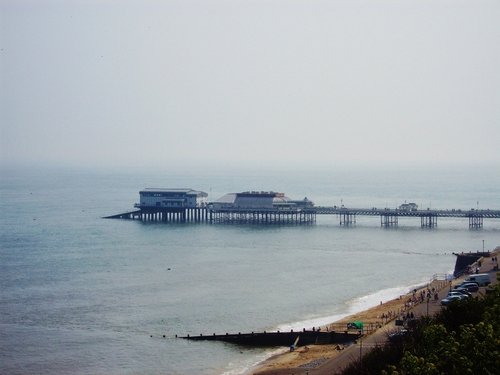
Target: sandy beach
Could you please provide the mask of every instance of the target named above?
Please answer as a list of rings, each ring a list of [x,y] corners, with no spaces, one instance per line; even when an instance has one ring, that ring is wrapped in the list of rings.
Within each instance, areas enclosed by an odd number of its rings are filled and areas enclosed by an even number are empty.
[[[352,361],[358,359],[361,352],[365,352],[371,348],[386,341],[389,333],[393,332],[399,329],[395,324],[396,319],[412,314],[417,317],[427,314],[432,315],[441,309],[440,300],[445,297],[450,288],[450,281],[442,280],[433,280],[432,282],[397,298],[387,301],[383,301],[379,304],[368,309],[351,315],[320,328],[324,330],[337,330],[347,327],[347,322],[362,321],[368,330],[361,342],[345,347],[338,345],[313,345],[305,347],[299,347],[295,350],[276,355],[268,359],[246,373],[255,375],[316,374],[337,374]],[[488,258],[482,258],[473,266],[479,268],[479,272],[491,272],[490,277],[493,283],[496,283],[496,277],[493,269],[494,263],[491,258],[497,256],[500,252],[500,247],[497,247]],[[430,292],[432,296],[428,304],[426,298],[422,299],[422,295]],[[452,280],[451,285],[457,284],[468,275]]]

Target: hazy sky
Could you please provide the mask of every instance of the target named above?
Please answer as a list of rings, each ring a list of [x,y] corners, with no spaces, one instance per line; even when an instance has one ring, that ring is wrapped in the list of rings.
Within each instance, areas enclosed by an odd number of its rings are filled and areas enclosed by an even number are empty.
[[[112,0],[0,0],[0,80],[1,163],[27,164],[168,166],[180,163],[277,165],[286,163],[307,165],[320,164],[408,162],[500,162],[500,1],[420,0],[381,1],[289,0],[182,0],[176,1]]]

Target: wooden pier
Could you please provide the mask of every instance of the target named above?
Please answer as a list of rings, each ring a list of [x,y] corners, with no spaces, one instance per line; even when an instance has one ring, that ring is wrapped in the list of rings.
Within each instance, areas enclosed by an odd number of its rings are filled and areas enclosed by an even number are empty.
[[[356,216],[380,216],[380,225],[383,227],[398,227],[400,217],[411,217],[420,218],[420,223],[422,228],[433,228],[437,227],[437,218],[467,218],[469,222],[469,229],[479,229],[483,227],[483,220],[487,218],[492,219],[496,219],[500,218],[500,210],[473,210],[462,210],[458,209],[446,210],[412,210],[365,208],[351,208],[341,207],[315,206],[316,215],[338,215],[340,226],[348,226],[356,222]]]
[[[173,209],[165,208],[161,209],[151,208],[141,208],[140,220],[145,221],[174,222],[205,222],[209,221],[209,211],[205,208],[201,207],[193,208]]]
[[[316,213],[314,209],[299,209],[293,210],[271,209],[244,209],[222,210],[215,210],[208,207],[184,208],[166,208],[144,207],[138,206],[142,209],[134,211],[108,216],[103,218],[110,219],[125,219],[138,220],[146,222],[206,223],[237,224],[313,224],[316,220]]]
[[[180,223],[193,222],[210,222],[212,216],[210,212],[204,207],[174,209],[166,208],[142,207],[141,209],[134,211],[103,217],[106,219],[116,219],[114,218],[125,219],[138,220],[146,222],[176,222]]]
[[[222,210],[209,210],[210,222],[217,223],[258,224],[310,224],[316,222],[316,212],[312,209],[283,210],[277,209],[244,209]]]
[[[271,208],[244,208],[216,209],[209,203],[199,207],[181,207],[177,208],[146,206],[136,205],[137,210],[109,216],[104,218],[114,218],[138,220],[146,222],[208,223],[223,224],[260,224],[264,225],[281,224],[314,224],[318,215],[336,215],[340,226],[350,226],[356,224],[356,216],[379,216],[381,228],[398,227],[400,218],[409,217],[420,218],[420,227],[425,228],[436,228],[438,223],[438,218],[464,218],[468,220],[469,229],[482,229],[484,219],[500,219],[500,210],[411,210],[366,208],[355,208],[319,206],[290,208],[285,209],[281,207]]]

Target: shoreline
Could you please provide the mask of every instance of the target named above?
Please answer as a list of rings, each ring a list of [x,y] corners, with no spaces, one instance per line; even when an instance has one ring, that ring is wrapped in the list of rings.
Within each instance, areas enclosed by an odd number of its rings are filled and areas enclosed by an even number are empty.
[[[293,323],[281,324],[276,326],[276,330],[285,331],[292,329],[296,331],[302,330],[303,328],[312,329],[312,327],[326,327],[331,324],[333,324],[348,318],[353,315],[358,314],[364,311],[372,308],[378,306],[379,302],[382,301],[388,302],[408,293],[415,288],[420,289],[427,285],[429,281],[423,281],[405,286],[400,286],[387,288],[376,291],[359,297],[355,297],[345,302],[346,306],[345,311],[330,315],[316,318],[307,319]]]
[[[421,282],[402,287],[393,287],[377,291],[373,293],[352,299],[351,305],[345,313],[336,314],[322,318],[312,319],[290,324],[283,324],[277,327],[282,331],[293,329],[299,331],[305,326],[312,329],[305,322],[314,322],[323,321],[326,323],[314,325],[322,330],[335,330],[339,324],[346,324],[351,320],[360,320],[369,314],[369,319],[364,319],[368,324],[372,323],[376,323],[377,319],[373,319],[374,311],[385,310],[394,312],[394,318],[401,309],[396,307],[402,304],[403,297],[411,295],[411,290],[415,289],[419,290],[423,288],[429,283]],[[280,352],[271,355],[245,371],[241,375],[254,375],[267,374],[268,370],[278,368],[283,369],[286,364],[305,361],[309,359],[315,360],[320,355],[324,358],[332,358],[336,354],[335,350],[338,345],[313,345],[308,347],[307,356],[303,354],[303,347],[299,347],[296,351],[292,352],[287,348],[283,348],[274,350]],[[385,297],[380,305],[380,297]],[[394,291],[391,293],[386,293],[389,291]],[[396,292],[407,291],[403,293]],[[374,315],[381,315],[382,313]]]
[[[371,324],[376,327],[374,332],[383,330],[386,335],[398,329],[394,324],[397,318],[414,311],[421,316],[423,307],[426,303],[419,300],[420,293],[425,290],[434,290],[437,297],[427,304],[427,312],[434,313],[441,309],[440,302],[451,285],[469,275],[464,275],[458,278],[449,280],[447,274],[445,278],[441,280],[432,279],[428,282],[401,288],[397,287],[379,291],[369,295],[356,298],[355,301],[375,296],[388,290],[402,290],[406,288],[408,292],[387,300],[346,314],[339,314],[337,319],[319,327],[323,330],[335,330],[351,321],[360,320],[367,325]],[[271,356],[245,371],[242,375],[278,375],[307,373],[318,370],[325,363],[333,360],[346,349],[339,345],[312,345],[308,347],[299,347],[293,352],[284,347],[282,352]],[[492,270],[486,268],[490,266],[489,261],[484,261],[480,272],[487,272]],[[500,247],[496,247],[491,253],[491,257],[500,253]],[[370,338],[370,332],[366,337]],[[356,345],[351,344],[349,348]]]
[[[315,368],[322,363],[337,356],[345,348],[338,345],[314,345],[307,348],[306,350],[300,346],[296,351],[292,352],[285,348],[283,353],[275,354],[244,373],[244,375],[271,375],[283,370],[300,367],[307,369]],[[321,329],[335,330],[339,325],[346,326],[348,322],[353,321],[360,320],[367,324],[371,324],[380,328],[393,321],[403,312],[409,311],[411,309],[404,309],[404,304],[406,300],[412,296],[411,290],[414,286],[409,286],[407,293],[378,304],[373,305],[364,309],[349,313],[340,318],[321,327]],[[441,289],[449,284],[444,280]],[[418,291],[426,288],[421,287]]]

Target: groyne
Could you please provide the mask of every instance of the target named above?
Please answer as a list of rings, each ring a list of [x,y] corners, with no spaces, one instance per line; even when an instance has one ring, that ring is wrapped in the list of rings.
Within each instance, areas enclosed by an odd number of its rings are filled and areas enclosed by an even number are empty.
[[[271,347],[284,346],[286,347],[312,345],[341,344],[345,345],[353,342],[359,338],[363,334],[362,330],[353,332],[347,330],[343,332],[331,331],[309,330],[298,331],[294,332],[293,330],[288,332],[258,332],[216,335],[217,334],[193,336],[188,335],[179,338],[190,340],[222,341],[244,346],[261,347]]]

